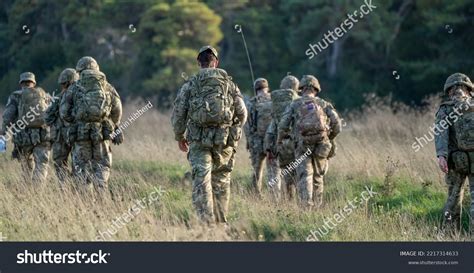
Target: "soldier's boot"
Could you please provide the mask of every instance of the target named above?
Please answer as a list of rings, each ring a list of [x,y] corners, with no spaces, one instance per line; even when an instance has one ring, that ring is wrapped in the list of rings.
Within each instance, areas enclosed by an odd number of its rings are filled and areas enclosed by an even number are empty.
[[[460,235],[461,225],[461,219],[460,214],[454,214],[447,210],[445,210],[443,217],[442,227],[443,233],[451,238],[456,238]]]

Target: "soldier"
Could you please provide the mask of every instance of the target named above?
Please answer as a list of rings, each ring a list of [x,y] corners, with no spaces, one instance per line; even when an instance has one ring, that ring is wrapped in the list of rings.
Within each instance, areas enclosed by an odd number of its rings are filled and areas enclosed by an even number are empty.
[[[249,117],[244,128],[246,134],[247,144],[247,148],[250,152],[250,156],[254,172],[252,180],[252,184],[257,195],[261,197],[262,184],[263,162],[267,158],[266,162],[269,182],[274,179],[278,168],[275,159],[267,156],[264,146],[265,134],[272,120],[272,103],[267,79],[259,78],[254,82],[254,89],[257,95],[250,99],[247,108]],[[278,199],[278,197],[280,190],[279,183],[272,187],[273,193]]]
[[[217,222],[222,223],[227,222],[227,216],[230,194],[230,182],[236,148],[241,136],[241,128],[247,119],[247,113],[240,90],[224,70],[217,68],[219,62],[217,50],[210,46],[204,46],[199,51],[197,60],[201,70],[189,79],[181,88],[174,103],[174,107],[171,120],[175,135],[180,151],[188,152],[188,158],[192,168],[193,190],[192,194],[193,204],[201,220],[210,224]]]
[[[270,158],[276,158],[282,171],[280,176],[275,179],[270,181],[271,184],[281,184],[281,177],[285,182],[285,189],[287,197],[290,201],[293,199],[296,193],[296,170],[288,166],[294,161],[295,145],[294,137],[290,134],[285,137],[280,144],[277,143],[278,125],[286,109],[291,103],[291,102],[299,97],[297,93],[299,85],[299,81],[295,76],[288,75],[283,78],[280,85],[280,89],[271,92],[272,106],[272,121],[266,134],[265,148]]]
[[[341,121],[332,105],[316,96],[321,90],[319,82],[314,76],[308,75],[304,75],[301,80],[299,88],[302,89],[302,97],[292,102],[285,112],[279,125],[278,143],[281,143],[285,136],[292,132],[295,137],[296,145],[295,161],[299,164],[296,167],[299,180],[298,185],[299,204],[304,208],[321,207],[323,200],[323,191],[324,183],[323,178],[328,169],[328,158],[330,154],[332,146],[331,142],[339,133],[341,129]]]
[[[9,98],[3,116],[3,123],[1,135],[4,136],[8,133],[12,137],[15,146],[12,156],[21,162],[23,168],[29,179],[44,181],[48,173],[48,164],[51,146],[50,145],[50,129],[45,123],[44,118],[45,112],[51,101],[51,97],[40,87],[36,87],[35,75],[30,72],[25,72],[20,75],[20,82],[21,89],[12,93]]]
[[[474,142],[472,138],[474,134],[474,105],[472,102],[472,97],[473,85],[470,80],[466,75],[459,73],[455,73],[448,77],[445,83],[444,88],[443,100],[436,114],[435,124],[439,131],[435,135],[435,143],[436,151],[439,167],[445,174],[445,180],[448,186],[448,198],[444,208],[444,216],[443,227],[449,231],[455,233],[461,229],[461,211],[464,188],[467,177],[469,180],[471,200],[474,193],[474,170],[470,164],[474,159]],[[471,216],[471,239],[473,236],[474,201],[471,201],[470,218]]]
[[[69,87],[80,78],[75,69],[67,68],[61,72],[58,79],[58,83],[61,88],[61,92],[58,98],[55,98],[46,113],[46,122],[51,128],[52,151],[53,155],[53,161],[57,177],[58,177],[60,182],[64,182],[66,177],[70,176],[70,172],[68,169],[68,158],[72,149],[72,145],[67,140],[67,134],[70,127],[70,124],[62,119],[59,114],[59,106],[62,98]]]
[[[79,80],[71,85],[61,99],[60,108],[60,117],[67,122],[73,124],[68,132],[67,141],[73,144],[72,153],[73,173],[78,180],[83,184],[88,185],[93,184],[96,189],[101,192],[106,188],[109,179],[112,162],[112,151],[110,145],[110,141],[117,145],[123,143],[123,136],[120,130],[118,130],[122,114],[122,107],[119,95],[113,86],[107,82],[105,74],[100,71],[97,62],[91,57],[86,56],[81,58],[77,63],[76,70],[80,76]],[[115,131],[115,137],[111,139],[111,135]]]

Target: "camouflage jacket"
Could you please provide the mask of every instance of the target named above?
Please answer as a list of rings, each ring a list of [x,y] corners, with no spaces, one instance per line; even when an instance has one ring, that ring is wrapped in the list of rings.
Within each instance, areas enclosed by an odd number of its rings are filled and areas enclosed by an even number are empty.
[[[270,93],[259,93],[259,94],[251,98],[246,105],[248,114],[247,122],[245,123],[244,130],[247,139],[255,138],[259,136],[256,134],[257,130],[257,126],[259,122],[259,116],[264,116],[257,113],[256,104],[258,103],[256,102],[265,101],[271,102],[271,97]],[[268,114],[271,119],[271,107]],[[267,129],[270,126],[268,125]]]
[[[45,120],[46,124],[50,126],[51,128],[51,132],[52,140],[60,141],[64,140],[63,129],[68,127],[70,124],[62,119],[60,116],[59,109],[61,100],[64,96],[65,95],[65,91],[61,93],[59,97],[55,97],[46,112]]]
[[[435,115],[435,122],[433,130],[438,129],[434,133],[435,145],[436,153],[437,157],[442,156],[448,158],[451,152],[458,150],[455,138],[455,134],[453,126],[450,125],[453,124],[459,119],[462,114],[453,101],[449,100],[444,100],[446,101],[442,102],[438,110]],[[447,129],[442,128],[444,123]]]
[[[292,102],[283,115],[282,119],[278,125],[278,139],[282,139],[292,132],[291,131],[295,129],[294,127],[296,116],[297,118],[297,112],[301,102],[307,95],[303,95],[303,97],[299,98]],[[342,127],[342,122],[334,108],[332,104],[318,97],[314,97],[315,100],[323,109],[328,118],[328,125],[327,123],[329,129],[328,136],[330,140],[334,139],[340,132]]]
[[[16,122],[18,118],[18,111],[19,103],[21,96],[21,90],[17,90],[12,93],[9,97],[4,111],[3,114],[2,133],[6,133],[10,125]]]
[[[190,118],[189,116],[191,92],[192,91],[195,79],[195,76],[193,76],[181,87],[174,102],[174,105],[171,120],[176,140],[180,141],[186,138],[190,139],[188,134],[185,138],[185,135],[189,128],[190,124]],[[234,119],[232,126],[236,126],[241,128],[245,124],[247,117],[247,110],[244,103],[242,95],[238,87],[234,82],[230,82],[231,86],[230,85],[231,94],[233,98],[234,114]]]
[[[59,110],[60,118],[67,122],[72,124],[76,123],[74,109],[76,99],[75,94],[79,87],[77,82],[75,82],[67,89],[61,99],[59,106]],[[111,110],[107,120],[110,120],[116,128],[119,127],[122,116],[122,105],[119,94],[113,86],[109,83],[107,83],[106,89],[111,95]]]

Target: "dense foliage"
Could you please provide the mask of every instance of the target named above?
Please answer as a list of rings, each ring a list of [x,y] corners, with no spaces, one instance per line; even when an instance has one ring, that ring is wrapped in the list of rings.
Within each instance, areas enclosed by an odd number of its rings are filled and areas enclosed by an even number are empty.
[[[320,79],[325,96],[334,102],[340,108],[350,108],[362,105],[364,93],[373,93],[381,95],[393,94],[394,98],[419,104],[424,96],[441,91],[445,78],[458,70],[472,76],[474,71],[472,52],[474,38],[471,34],[474,24],[474,7],[469,0],[381,0],[365,1],[377,7],[358,22],[340,38],[311,60],[306,53],[310,43],[315,44],[323,39],[325,33],[338,27],[348,18],[347,14],[359,9],[365,2],[361,0],[239,0],[234,1],[214,0],[197,1],[189,0],[143,0],[135,1],[101,0],[62,1],[44,0],[2,0],[0,7],[0,98],[3,103],[10,92],[17,88],[19,72],[32,70],[37,76],[38,82],[51,93],[57,88],[56,80],[60,71],[67,67],[74,67],[80,56],[89,55],[95,57],[110,80],[124,97],[145,97],[158,102],[162,109],[168,108],[185,76],[196,71],[196,51],[204,44],[216,45],[220,50],[221,67],[226,68],[245,93],[251,94],[251,77],[241,37],[234,28],[236,24],[242,25],[248,45],[256,77],[267,77],[273,90],[278,88],[281,78],[289,73],[299,77],[303,74],[314,74]]]

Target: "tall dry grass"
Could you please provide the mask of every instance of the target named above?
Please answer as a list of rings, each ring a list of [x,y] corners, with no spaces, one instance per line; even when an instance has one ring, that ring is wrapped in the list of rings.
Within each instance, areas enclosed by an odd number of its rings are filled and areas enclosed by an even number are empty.
[[[61,188],[51,170],[48,182],[40,185],[23,181],[18,164],[10,160],[8,155],[0,155],[0,231],[11,240],[51,240],[82,241],[94,240],[100,233],[110,229],[114,220],[130,210],[136,200],[147,197],[158,184],[165,192],[156,202],[152,202],[127,224],[121,228],[108,240],[304,240],[310,231],[321,225],[323,217],[329,217],[346,204],[350,197],[360,193],[362,185],[382,184],[392,178],[394,183],[402,182],[417,188],[428,185],[431,192],[442,194],[444,188],[442,177],[435,164],[433,142],[416,153],[411,147],[416,137],[423,136],[433,122],[436,100],[429,100],[426,107],[417,109],[376,97],[368,97],[368,104],[360,110],[345,116],[346,126],[337,140],[339,149],[335,158],[330,160],[330,170],[327,176],[326,198],[327,204],[319,210],[308,212],[300,211],[295,203],[286,201],[275,205],[268,195],[262,200],[257,200],[249,191],[249,184],[251,167],[244,141],[240,144],[236,157],[229,222],[229,227],[204,227],[197,221],[191,203],[191,189],[189,183],[181,178],[189,168],[185,155],[179,151],[173,136],[168,113],[162,113],[155,107],[137,120],[125,131],[126,140],[124,144],[114,148],[114,168],[110,184],[110,192],[100,198],[93,194],[80,194],[71,187],[72,181],[66,181],[66,186]],[[427,222],[405,212],[388,210],[375,201],[371,201],[360,208],[328,235],[327,240],[434,240],[434,222]],[[147,103],[141,102],[129,102],[125,108],[124,119]]]

